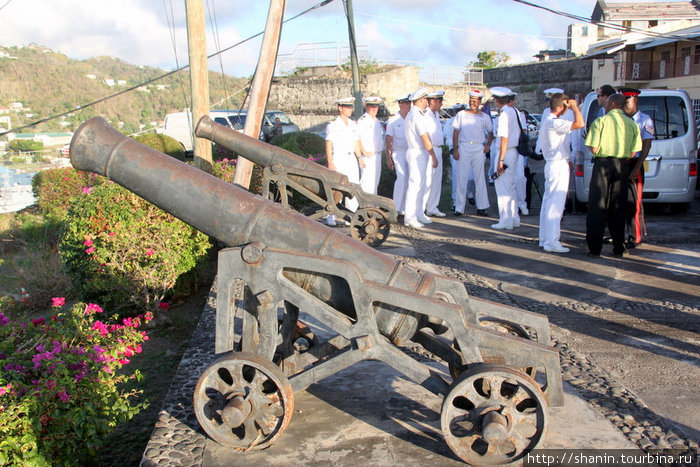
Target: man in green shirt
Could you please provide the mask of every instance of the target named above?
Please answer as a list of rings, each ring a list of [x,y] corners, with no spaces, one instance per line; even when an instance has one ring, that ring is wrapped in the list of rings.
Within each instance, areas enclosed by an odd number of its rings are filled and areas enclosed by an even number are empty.
[[[624,114],[625,97],[619,94],[608,97],[605,116],[596,119],[591,126],[585,140],[585,145],[589,147],[594,157],[594,163],[589,190],[588,211],[586,221],[586,238],[590,255],[599,256],[602,249],[603,239],[606,223],[613,242],[613,255],[622,256],[625,251],[624,238],[626,203],[630,167],[628,161],[642,146],[639,129],[635,122]]]

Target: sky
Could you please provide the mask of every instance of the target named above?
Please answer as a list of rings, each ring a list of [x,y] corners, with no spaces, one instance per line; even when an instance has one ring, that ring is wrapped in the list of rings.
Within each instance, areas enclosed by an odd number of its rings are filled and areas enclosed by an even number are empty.
[[[508,53],[513,64],[532,61],[539,50],[566,48],[566,30],[572,20],[509,0],[352,0],[359,56],[387,63],[417,64],[427,68],[433,66],[463,68],[481,51],[490,50]],[[0,0],[0,46],[26,46],[32,44],[44,46],[78,60],[105,55],[117,57],[131,64],[154,66],[168,71],[188,63],[184,0]],[[334,1],[283,25],[279,54],[278,71],[340,59],[344,62],[347,56],[348,31],[342,0]],[[264,30],[269,6],[268,0],[204,0],[206,21],[208,55],[231,46]],[[230,75],[243,77],[252,75],[258,57],[261,41],[258,37],[209,60],[209,69]],[[590,18],[596,0],[533,0],[536,4]],[[289,18],[321,2],[321,0],[288,0],[284,18]]]

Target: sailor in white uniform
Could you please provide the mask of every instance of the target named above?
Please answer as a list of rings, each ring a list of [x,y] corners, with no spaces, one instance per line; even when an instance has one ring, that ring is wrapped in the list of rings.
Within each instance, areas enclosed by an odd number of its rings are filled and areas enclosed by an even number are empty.
[[[404,129],[406,117],[411,108],[410,94],[395,99],[399,106],[399,112],[388,120],[386,132],[385,143],[387,154],[387,167],[391,170],[395,170],[396,176],[393,192],[393,199],[399,215],[403,215],[405,210],[405,198],[407,183],[408,168],[406,159],[407,143]]]
[[[359,136],[356,124],[350,117],[354,108],[354,97],[336,100],[339,115],[335,120],[327,125],[326,134],[326,156],[329,169],[334,170],[347,176],[350,183],[360,183],[360,168],[363,164],[361,157],[361,150]],[[358,201],[353,198],[347,198],[344,205],[353,212],[358,209]],[[336,225],[335,215],[327,215],[326,220],[327,225],[332,226]],[[340,198],[334,201],[339,202]]]
[[[358,120],[357,125],[361,144],[362,160],[364,164],[364,168],[361,173],[360,184],[363,191],[376,195],[381,173],[381,153],[384,145],[382,128],[377,118],[378,109],[382,101],[379,97],[370,96],[362,99],[365,107],[365,112]]]

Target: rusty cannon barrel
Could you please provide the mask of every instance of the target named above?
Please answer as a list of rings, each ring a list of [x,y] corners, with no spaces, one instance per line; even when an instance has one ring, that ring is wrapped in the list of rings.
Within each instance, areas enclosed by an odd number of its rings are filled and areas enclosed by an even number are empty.
[[[349,222],[351,227],[350,232],[354,238],[374,246],[381,244],[389,235],[389,222],[396,222],[398,215],[393,200],[385,197],[367,193],[357,184],[349,182],[346,176],[288,151],[247,136],[226,126],[217,123],[205,116],[199,120],[195,130],[196,136],[208,139],[236,153],[240,154],[264,168],[263,196],[274,199],[273,184],[281,194],[281,203],[288,205],[287,194],[290,190],[298,192],[314,203],[320,206],[321,210],[309,216],[318,219],[328,214],[333,214]],[[356,199],[359,207],[354,213],[344,209],[338,203],[338,194]]]
[[[183,221],[229,246],[237,246],[255,242],[314,255],[327,256],[355,263],[367,279],[401,289],[415,291],[425,290],[426,274],[318,222],[231,184],[124,136],[100,117],[95,117],[83,123],[75,133],[70,146],[71,163],[77,169],[98,173],[114,181]],[[310,276],[289,272],[290,278],[348,315],[354,317],[353,305],[346,286],[335,284],[332,275]],[[409,340],[419,326],[418,318],[410,313],[379,309],[378,322],[383,334],[395,340]]]

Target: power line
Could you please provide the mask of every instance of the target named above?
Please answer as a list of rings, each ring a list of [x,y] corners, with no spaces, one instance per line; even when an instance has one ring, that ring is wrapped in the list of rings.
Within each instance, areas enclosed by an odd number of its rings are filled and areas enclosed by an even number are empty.
[[[80,111],[100,103],[129,92],[162,79],[189,68],[189,64],[187,64],[141,83],[132,86],[110,95],[98,99],[83,105],[79,105],[67,111],[15,128],[0,132],[0,136],[15,132],[68,115],[75,112]],[[223,49],[208,55],[206,59],[209,59],[226,52],[264,34],[264,30]],[[312,11],[322,7],[334,1],[335,0],[324,0],[283,21],[285,23],[292,21]]]
[[[535,8],[541,9],[551,13],[557,15],[599,26],[601,25],[607,28],[618,30],[624,32],[634,32],[656,38],[664,38],[694,42],[700,42],[700,40],[680,35],[666,33],[662,33],[636,28],[628,27],[604,21],[595,22],[590,18],[585,17],[539,5],[525,0],[513,0],[514,2]]]

